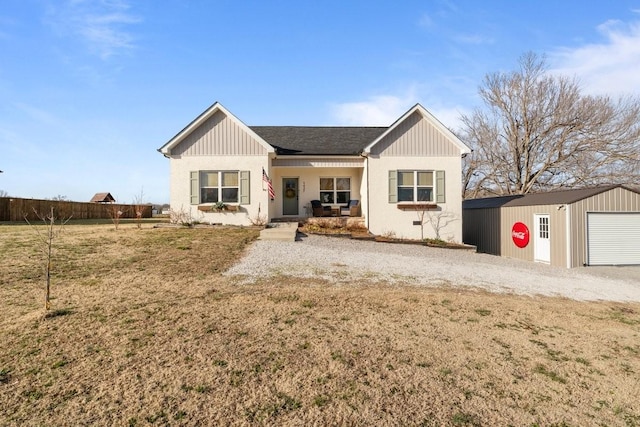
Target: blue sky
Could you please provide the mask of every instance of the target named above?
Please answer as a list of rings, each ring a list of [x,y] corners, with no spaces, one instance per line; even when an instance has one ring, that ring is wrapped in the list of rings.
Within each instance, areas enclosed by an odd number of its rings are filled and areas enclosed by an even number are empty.
[[[0,171],[0,190],[17,197],[48,198],[62,195],[72,200],[87,201],[97,192],[109,191],[124,204],[143,192],[147,202],[161,203],[169,201],[169,161],[155,151],[216,100],[249,125],[389,125],[418,101],[453,130],[459,127],[459,116],[481,105],[476,92],[486,73],[516,69],[518,57],[529,50],[546,56],[551,69],[579,78],[586,93],[640,96],[640,0],[589,1],[580,0],[526,1],[499,0],[365,1],[67,0],[2,0],[0,11]]]

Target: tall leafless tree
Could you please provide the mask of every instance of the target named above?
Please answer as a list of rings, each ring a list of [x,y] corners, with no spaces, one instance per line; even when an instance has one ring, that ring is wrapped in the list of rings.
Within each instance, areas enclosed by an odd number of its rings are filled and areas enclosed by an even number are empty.
[[[108,214],[113,223],[116,231],[118,230],[120,221],[125,213],[123,210],[123,206],[116,204],[115,201],[108,204],[106,208]]]
[[[140,193],[134,196],[133,204],[134,206],[135,220],[137,228],[139,229],[141,228],[143,215],[146,205],[144,201],[145,197],[143,188],[141,188]]]
[[[40,218],[45,226],[45,231],[43,232],[37,227],[29,222],[26,214],[25,220],[34,230],[38,238],[38,244],[44,256],[43,260],[45,276],[45,312],[50,309],[50,292],[51,276],[53,252],[53,242],[59,235],[62,231],[64,226],[72,217],[62,218],[60,223],[56,224],[57,219],[54,212],[53,205],[47,215],[33,210],[37,217]]]
[[[640,99],[629,96],[614,100],[607,96],[583,95],[576,79],[549,73],[545,58],[532,53],[526,53],[519,60],[519,70],[508,73],[494,73],[486,76],[478,92],[486,107],[461,117],[464,127],[461,137],[474,151],[465,158],[463,177],[465,197],[492,195],[522,194],[566,187],[580,187],[611,183],[634,184],[640,181]]]

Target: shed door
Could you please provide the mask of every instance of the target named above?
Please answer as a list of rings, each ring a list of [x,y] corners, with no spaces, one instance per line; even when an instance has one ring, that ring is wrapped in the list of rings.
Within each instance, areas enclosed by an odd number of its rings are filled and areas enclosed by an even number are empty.
[[[546,214],[536,214],[534,217],[535,226],[534,245],[534,261],[546,263],[550,263],[550,215]]]
[[[588,265],[640,265],[640,213],[621,213],[587,213],[587,246]]]

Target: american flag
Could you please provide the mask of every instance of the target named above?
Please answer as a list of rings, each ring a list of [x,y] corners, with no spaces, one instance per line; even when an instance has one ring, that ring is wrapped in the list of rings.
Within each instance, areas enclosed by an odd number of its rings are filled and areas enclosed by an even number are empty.
[[[272,183],[271,179],[269,178],[264,169],[263,167],[262,169],[262,175],[263,181],[267,183],[267,188],[270,200],[274,200],[275,198],[275,194]]]

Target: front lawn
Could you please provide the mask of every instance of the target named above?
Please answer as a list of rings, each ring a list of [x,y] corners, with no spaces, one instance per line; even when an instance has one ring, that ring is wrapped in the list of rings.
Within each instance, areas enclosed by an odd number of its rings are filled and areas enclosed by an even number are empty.
[[[439,289],[360,282],[345,286],[312,279],[267,278],[254,285],[240,285],[241,280],[221,275],[257,236],[257,230],[225,227],[181,229],[121,224],[117,232],[112,225],[80,225],[67,227],[56,241],[52,267],[52,310],[44,317],[44,283],[42,257],[33,230],[26,226],[0,226],[0,425],[450,425],[457,426],[506,425],[529,426],[640,425],[640,304],[588,303],[560,299],[511,296],[447,288]]]

